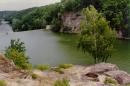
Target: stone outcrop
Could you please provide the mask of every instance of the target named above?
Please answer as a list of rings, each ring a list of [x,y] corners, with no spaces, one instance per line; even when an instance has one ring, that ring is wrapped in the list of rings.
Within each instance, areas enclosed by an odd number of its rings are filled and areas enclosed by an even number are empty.
[[[54,86],[55,81],[58,80],[66,79],[70,81],[69,82],[70,86],[121,86],[124,84],[130,84],[130,76],[127,72],[119,70],[119,69],[116,65],[108,63],[104,63],[96,64],[91,66],[87,66],[75,65],[69,68],[65,69],[61,68],[62,73],[57,71],[57,72],[53,70],[42,71],[34,69],[31,74],[29,74],[23,70],[18,69],[11,61],[7,59],[1,54],[0,55],[0,80],[4,80],[6,82],[7,86]],[[31,76],[32,73],[36,75],[37,75],[37,77],[36,79],[32,79]]]
[[[0,79],[4,79],[11,78],[9,79],[17,78],[21,78],[19,79],[25,78],[29,78],[28,72],[27,74],[24,70],[22,70],[18,69],[14,64],[14,63],[6,58],[5,58],[3,54],[0,54]]]
[[[130,83],[130,75],[126,72],[119,70],[115,71],[109,71],[104,73],[109,76],[114,78],[115,79],[121,84],[125,84]]]
[[[80,22],[83,17],[82,17],[80,12],[66,12],[62,15],[61,20],[62,18],[63,28],[61,28],[60,32],[69,33],[80,33]]]

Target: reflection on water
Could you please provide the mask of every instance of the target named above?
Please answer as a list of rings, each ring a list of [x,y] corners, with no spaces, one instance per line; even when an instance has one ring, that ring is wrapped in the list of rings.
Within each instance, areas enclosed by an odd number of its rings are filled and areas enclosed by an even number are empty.
[[[71,47],[60,43],[59,40],[60,42],[60,37],[59,37],[51,32],[47,31],[39,30],[35,30],[33,31],[19,32],[9,33],[8,35],[4,35],[0,37],[0,49],[3,50],[4,50],[6,45],[7,47],[11,39],[13,39],[20,38],[21,40],[21,41],[25,42],[27,49],[27,53],[31,59],[29,60],[34,64],[48,64],[55,65],[63,63],[82,63],[84,62],[85,63],[90,61],[87,61],[86,56],[75,48],[75,49],[71,48]],[[81,57],[84,56],[85,58]],[[70,50],[72,49],[72,51]],[[81,59],[82,58],[84,59]]]
[[[21,41],[25,42],[27,50],[27,54],[28,54],[30,58],[30,62],[34,64],[44,64],[57,65],[63,63],[83,64],[87,65],[88,64],[92,64],[93,62],[91,57],[87,54],[82,53],[81,51],[77,50],[76,45],[77,36],[73,35],[59,34],[55,34],[49,31],[37,30],[21,32],[12,32],[12,28],[6,23],[2,23],[4,24],[0,25],[0,51],[4,51],[5,47],[9,45],[11,39],[21,38]],[[126,41],[122,40],[124,41],[117,41],[116,45],[116,49],[114,52],[112,56],[113,57],[109,59],[109,62],[115,63],[121,67],[123,69],[129,72],[130,72],[130,41]],[[7,33],[8,31],[8,35]]]

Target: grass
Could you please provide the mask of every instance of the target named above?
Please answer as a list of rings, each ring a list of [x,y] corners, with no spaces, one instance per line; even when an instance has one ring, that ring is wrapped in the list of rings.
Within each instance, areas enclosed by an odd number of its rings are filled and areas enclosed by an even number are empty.
[[[69,83],[69,81],[65,79],[61,80],[57,80],[54,85],[55,86],[70,86]]]
[[[0,80],[0,86],[6,86],[6,82],[4,80]]]
[[[59,68],[61,68],[65,69],[69,68],[73,66],[72,64],[63,64],[59,65]]]
[[[109,77],[108,76],[104,82],[106,84],[112,84],[117,85],[118,83],[116,80]]]
[[[50,66],[48,65],[37,65],[35,66],[34,67],[34,68],[42,71],[50,69]]]
[[[34,79],[34,80],[38,78],[39,76],[36,74],[32,74],[31,77],[32,75],[32,79]]]
[[[63,68],[52,68],[52,70],[61,74],[63,74],[65,72],[61,69]]]

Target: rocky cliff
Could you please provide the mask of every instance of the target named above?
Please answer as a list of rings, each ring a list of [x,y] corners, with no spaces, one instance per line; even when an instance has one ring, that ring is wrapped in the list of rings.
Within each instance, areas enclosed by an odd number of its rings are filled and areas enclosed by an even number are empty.
[[[63,28],[61,28],[60,32],[71,33],[80,33],[80,22],[82,18],[83,20],[83,16],[81,16],[81,12],[65,12],[62,16],[61,18],[63,23]]]
[[[49,70],[43,71],[38,70],[34,70],[33,69],[31,74],[28,73],[24,70],[17,69],[17,68],[12,62],[7,59],[1,54],[0,55],[0,80],[4,80],[5,81],[7,86],[54,86],[54,84],[56,80],[60,80],[65,79],[69,81],[69,85],[72,86],[121,86],[125,84],[128,86],[130,86],[129,83],[130,85],[130,74],[127,73],[127,72],[120,70],[119,69],[116,65],[108,63],[104,63],[96,64],[91,66],[87,66],[75,65],[69,68],[62,68],[61,70],[62,72],[51,70],[55,68],[53,68]],[[33,73],[33,74],[37,75],[37,78],[34,79],[34,77],[32,80],[31,75]]]

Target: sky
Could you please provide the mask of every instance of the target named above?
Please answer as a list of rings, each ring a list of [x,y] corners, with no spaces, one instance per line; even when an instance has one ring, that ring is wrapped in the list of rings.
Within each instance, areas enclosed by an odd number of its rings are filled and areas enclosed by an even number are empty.
[[[2,11],[7,10],[5,11],[10,10],[20,10],[28,8],[42,6],[47,5],[53,3],[59,2],[61,0],[0,0],[0,11]]]

